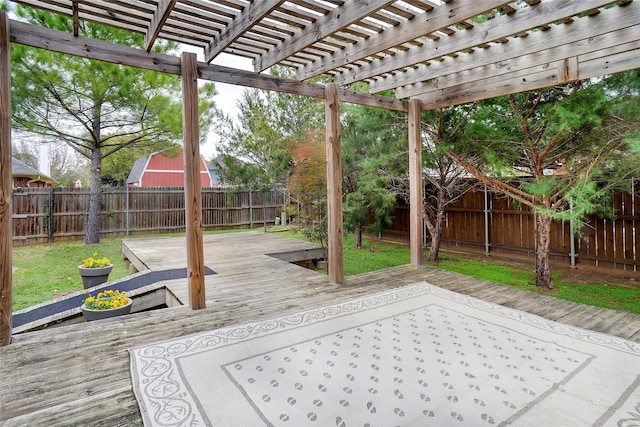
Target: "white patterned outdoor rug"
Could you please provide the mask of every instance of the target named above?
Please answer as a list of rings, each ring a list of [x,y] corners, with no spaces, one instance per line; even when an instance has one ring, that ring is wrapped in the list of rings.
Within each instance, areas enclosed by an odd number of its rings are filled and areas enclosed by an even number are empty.
[[[404,426],[472,426],[495,425],[539,426],[636,426],[640,424],[640,344],[618,338],[561,324],[537,316],[458,294],[423,282],[344,303],[269,320],[220,329],[137,348],[131,351],[133,384],[145,424],[149,426]]]

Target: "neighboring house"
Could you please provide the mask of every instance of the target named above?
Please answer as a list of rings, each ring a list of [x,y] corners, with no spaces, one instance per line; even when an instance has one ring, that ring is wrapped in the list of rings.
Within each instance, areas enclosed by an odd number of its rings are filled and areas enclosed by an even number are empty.
[[[218,170],[219,171],[224,165],[223,155],[219,155],[207,163],[208,170],[212,179],[213,185],[217,186],[221,184]]]
[[[137,159],[133,166],[127,179],[127,186],[132,187],[184,186],[184,160],[182,150],[170,149],[163,151],[154,153],[147,157]],[[203,156],[200,156],[200,177],[201,187],[212,187],[212,180]]]
[[[36,187],[50,187],[58,183],[57,181],[35,169],[22,161],[12,157],[12,168],[13,188]]]
[[[224,183],[223,183],[220,176],[220,172],[228,172],[228,168],[225,162],[225,155],[218,155],[207,163],[208,170],[212,178],[213,185],[220,187],[242,185],[242,183],[236,182],[232,182],[228,181],[228,176]],[[234,157],[228,157],[227,160],[238,166],[242,166],[246,163]]]

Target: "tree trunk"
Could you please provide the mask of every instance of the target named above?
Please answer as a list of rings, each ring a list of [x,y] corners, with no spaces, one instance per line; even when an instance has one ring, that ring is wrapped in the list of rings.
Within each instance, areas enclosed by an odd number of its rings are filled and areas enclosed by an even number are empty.
[[[362,245],[362,227],[360,223],[358,223],[355,228],[355,245],[353,245],[357,248],[360,248]]]
[[[426,260],[432,262],[438,261],[439,255],[439,251],[441,243],[442,226],[444,221],[444,210],[439,208],[436,216],[435,223],[427,222],[427,227],[431,237],[431,242],[428,255]]]
[[[90,191],[89,206],[87,224],[85,239],[85,243],[90,244],[95,244],[100,242],[100,222],[101,200],[101,167],[102,155],[101,150],[98,148],[92,151],[91,156],[91,178]]]
[[[433,262],[437,261],[438,259],[440,243],[440,235],[437,233],[432,233],[431,236],[431,242],[428,254],[426,260],[426,261]]]
[[[422,209],[423,218],[431,238],[431,242],[429,252],[426,260],[432,262],[438,261],[439,251],[441,243],[441,237],[445,213],[445,193],[442,189],[438,189],[438,195],[436,217],[433,222],[429,216],[427,208],[424,205]]]
[[[549,251],[550,235],[551,219],[548,215],[538,214],[537,217],[537,223],[536,238],[537,242],[536,251],[536,286],[550,289],[554,289],[554,288],[551,278],[551,272],[549,262]]]

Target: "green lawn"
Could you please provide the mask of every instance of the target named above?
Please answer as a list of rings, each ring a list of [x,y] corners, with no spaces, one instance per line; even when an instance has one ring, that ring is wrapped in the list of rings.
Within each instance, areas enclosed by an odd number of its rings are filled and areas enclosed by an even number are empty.
[[[17,310],[43,302],[83,288],[77,268],[81,261],[96,252],[109,258],[115,266],[109,280],[114,280],[130,274],[126,263],[120,259],[120,238],[101,239],[100,244],[88,246],[81,242],[66,242],[13,248],[13,265],[17,268],[13,276],[13,309]],[[614,282],[574,283],[561,279],[565,270],[557,269],[554,275],[555,291],[539,290],[535,288],[533,265],[523,264],[523,268],[515,268],[486,261],[466,258],[461,255],[443,252],[441,261],[433,265],[439,268],[530,291],[543,293],[560,298],[591,305],[636,313],[640,313],[640,288],[622,285]],[[364,239],[362,248],[356,250],[352,234],[344,237],[345,274],[348,276],[410,263],[409,246],[393,244],[372,239]],[[302,234],[283,230],[278,235],[305,240]],[[233,231],[225,229],[224,234]]]
[[[410,252],[407,246],[391,244],[374,240],[365,240],[361,249],[354,248],[355,241],[353,235],[349,234],[345,234],[344,239],[344,265],[345,275],[349,276],[387,268],[406,264],[410,262]],[[290,231],[278,232],[279,235],[302,240],[306,240],[302,233]]]
[[[616,283],[614,278],[604,281],[593,281],[589,283],[576,283],[561,278],[567,269],[554,268],[552,276],[556,290],[539,289],[535,288],[535,272],[533,263],[523,263],[526,269],[518,269],[489,262],[467,259],[461,255],[445,254],[436,266],[443,269],[494,282],[530,291],[546,294],[559,298],[594,306],[636,313],[640,313],[640,288]]]
[[[84,289],[77,269],[84,259],[89,257],[96,253],[100,256],[105,256],[110,259],[114,266],[108,280],[114,280],[130,274],[126,263],[121,259],[120,250],[120,239],[102,239],[98,245],[86,245],[83,241],[62,242],[50,244],[34,245],[14,248],[12,252],[12,265],[18,269],[13,273],[13,309],[18,310],[58,297],[70,292]]]
[[[122,238],[103,238],[98,245],[87,245],[82,241],[59,242],[51,244],[33,245],[13,248],[12,255],[12,265],[17,268],[13,274],[13,282],[12,295],[14,311],[29,307],[63,295],[83,289],[82,281],[77,269],[84,259],[90,257],[96,251],[100,257],[105,256],[112,261],[114,267],[109,277],[110,281],[118,279],[130,274],[128,263],[122,260],[120,250],[120,245]],[[161,237],[171,237],[184,236],[184,232],[144,235],[126,238]],[[213,232],[205,232],[205,234],[216,233],[228,233],[250,230],[224,230]]]
[[[525,263],[523,269],[510,267],[490,262],[466,258],[462,255],[454,254],[441,251],[441,260],[433,265],[439,268],[481,279],[530,291],[542,293],[559,298],[595,306],[636,313],[640,313],[640,288],[622,285],[612,282],[601,283],[595,282],[585,284],[575,283],[560,279],[565,270],[557,268],[553,276],[556,290],[536,289],[535,281],[534,265]],[[348,276],[410,263],[410,254],[408,246],[395,244],[368,239],[364,239],[362,250],[354,248],[354,240],[352,235],[344,235],[344,251],[345,273]],[[284,232],[283,235],[295,238],[304,239],[301,233]]]

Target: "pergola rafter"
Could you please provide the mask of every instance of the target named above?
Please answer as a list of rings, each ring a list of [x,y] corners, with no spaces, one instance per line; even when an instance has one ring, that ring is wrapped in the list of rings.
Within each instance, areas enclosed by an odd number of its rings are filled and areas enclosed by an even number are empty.
[[[409,112],[413,206],[420,202],[420,160],[418,132],[420,111],[528,90],[640,67],[640,1],[624,0],[373,0],[365,2],[350,0],[19,0],[15,2],[70,17],[74,23],[71,34],[10,20],[5,12],[0,13],[0,89],[3,128],[0,134],[0,175],[6,176],[10,137],[9,45],[16,43],[119,64],[181,75],[184,81],[185,152],[195,159],[197,151],[195,80],[201,79],[325,99],[327,116],[327,153],[331,156],[329,190],[332,219],[329,234],[334,249],[342,242],[340,178],[339,102],[347,102]],[[189,189],[192,226],[187,233],[190,287],[194,309],[204,304],[202,257],[197,194]],[[2,231],[0,243],[0,345],[9,344],[11,331],[11,268],[5,264],[12,233]],[[135,48],[79,37],[79,27],[86,20],[145,35],[143,48]],[[202,48],[205,62],[196,62],[193,56],[175,57],[153,53],[153,44],[161,38]],[[422,237],[418,209],[411,207],[411,263],[420,265]],[[223,53],[245,57],[253,60],[254,72],[208,64]],[[10,230],[10,180],[3,179],[0,189],[0,230]],[[341,251],[330,250],[329,279],[339,283],[343,277]],[[260,72],[275,65],[293,68],[298,79],[285,79]],[[329,86],[304,82],[310,78],[324,74],[333,82]],[[352,91],[347,86],[358,81],[368,83],[369,93]],[[395,90],[395,98],[374,95],[382,90]]]
[[[318,40],[329,37],[361,20],[365,16],[378,10],[395,1],[383,0],[377,0],[366,3],[360,2],[356,0],[348,0],[342,8],[332,10],[318,20],[308,29],[298,31],[296,35],[281,43],[271,48],[268,53],[256,59],[255,67],[256,71],[262,71],[274,65],[295,53],[312,45]]]
[[[424,47],[412,49],[389,56],[378,62],[372,62],[360,68],[355,72],[336,78],[340,84],[348,84],[423,63],[448,55],[459,57],[481,46],[491,43],[506,43],[517,34],[519,38],[526,33],[580,14],[610,3],[610,0],[582,0],[577,2],[556,2],[550,1],[521,9],[516,13],[498,16],[481,24],[476,24],[472,28],[456,31],[452,34],[426,43]],[[476,2],[484,5],[486,2]]]
[[[282,4],[285,0],[265,0],[263,1],[250,3],[242,13],[235,18],[219,35],[213,37],[205,49],[205,61],[210,62],[240,37],[244,33],[249,29]]]
[[[297,74],[300,79],[309,78],[335,68],[336,64],[350,63],[359,59],[365,59],[383,50],[391,49],[407,42],[434,34],[458,23],[479,15],[488,13],[511,2],[502,0],[487,0],[480,2],[470,2],[463,6],[462,2],[457,6],[441,5],[427,12],[422,13],[409,20],[388,29],[369,39],[366,43],[353,45],[339,54],[309,64]],[[357,71],[344,76],[340,76],[336,81],[340,84],[348,84],[358,80],[363,71],[367,78],[386,72],[393,71],[388,64],[402,52],[395,55],[387,55],[380,61],[374,61],[362,67],[358,67]],[[402,68],[412,65],[411,60],[405,60]],[[379,70],[378,62],[386,71],[374,72]],[[439,39],[439,35],[433,37]]]
[[[176,0],[160,0],[157,8],[154,13],[145,36],[144,44],[147,51],[150,51],[162,27],[168,18],[171,11],[175,5]],[[73,35],[78,36],[77,32],[75,30]],[[74,19],[74,29],[75,27],[75,17]],[[77,3],[77,0],[73,1]]]
[[[163,38],[203,48],[206,63],[222,52],[251,58],[257,72],[278,64],[296,68],[299,81],[325,73],[333,76],[333,81],[343,86],[359,81],[371,83],[371,92],[396,89],[398,98],[418,96],[437,80],[439,88],[454,87],[462,82],[471,83],[467,76],[485,66],[485,77],[493,77],[495,72],[514,71],[512,64],[500,65],[539,52],[545,54],[534,63],[521,62],[517,70],[531,69],[532,77],[539,73],[532,67],[541,66],[584,53],[570,52],[569,44],[594,37],[614,39],[624,29],[637,30],[638,6],[629,0],[583,0],[577,1],[541,0],[514,1],[497,0],[473,1],[468,0],[440,1],[375,0],[371,2],[303,0],[275,0],[252,2],[245,0],[159,0],[155,1],[51,0],[22,0],[17,2],[83,20],[90,20],[145,34],[145,47],[148,51],[156,39]],[[603,51],[612,45],[593,43],[593,49]],[[478,16],[492,17],[484,23],[476,23]],[[627,55],[632,59],[639,55],[632,49]],[[549,49],[563,46],[548,57]]]
[[[375,92],[396,88],[396,95],[400,98],[409,97],[462,83],[475,81],[537,66],[542,66],[572,56],[576,56],[598,51],[605,52],[620,45],[640,39],[640,34],[637,27],[640,23],[640,4],[636,3],[625,7],[612,10],[600,19],[595,20],[587,17],[576,20],[570,25],[556,25],[545,31],[530,32],[527,37],[512,38],[508,43],[493,44],[485,49],[475,49],[472,54],[461,55],[457,58],[444,57],[441,61],[432,61],[409,71],[399,73],[370,84],[370,89]],[[622,29],[614,31],[609,30],[615,24]],[[514,51],[523,53],[519,56],[514,56]]]

